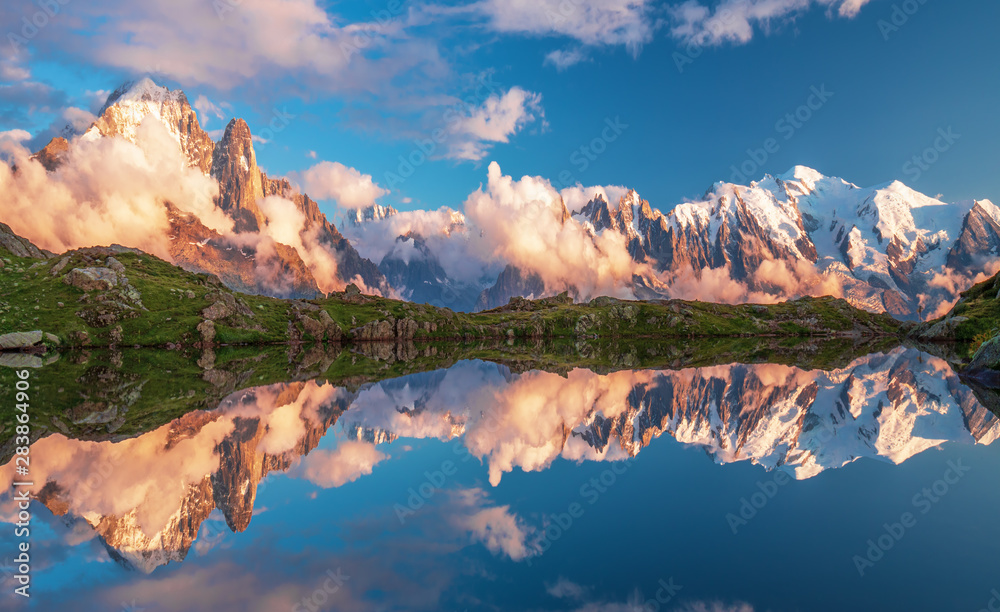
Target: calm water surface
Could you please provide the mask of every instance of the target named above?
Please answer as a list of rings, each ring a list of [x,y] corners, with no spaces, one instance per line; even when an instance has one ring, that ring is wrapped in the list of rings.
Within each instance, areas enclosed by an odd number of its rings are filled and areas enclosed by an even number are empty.
[[[60,421],[68,433],[49,434],[32,444],[32,609],[121,611],[508,610],[617,612],[662,610],[699,611],[986,610],[1000,585],[996,562],[1000,551],[999,422],[942,360],[909,348],[864,356],[830,372],[764,363],[653,370],[521,372],[487,361],[460,361],[449,368],[342,387],[317,379],[254,386],[252,377],[212,406],[136,433],[113,435],[127,420],[123,406],[74,407]],[[24,609],[9,575],[15,505],[9,492],[1,497],[0,559],[5,558],[3,609]],[[17,477],[10,463],[0,471],[5,491]],[[127,384],[91,367],[86,376]],[[107,434],[75,440],[78,427]],[[36,386],[56,364],[33,372]]]

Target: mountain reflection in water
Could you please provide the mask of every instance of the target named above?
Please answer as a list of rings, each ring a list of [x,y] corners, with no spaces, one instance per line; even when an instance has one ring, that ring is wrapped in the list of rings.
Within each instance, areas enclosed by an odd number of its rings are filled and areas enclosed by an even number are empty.
[[[180,564],[195,549],[206,556],[225,533],[247,531],[259,511],[258,492],[278,474],[322,491],[362,481],[393,460],[405,462],[413,444],[431,439],[449,445],[443,461],[482,463],[486,482],[480,487],[462,488],[439,481],[442,474],[427,472],[431,491],[440,493],[434,502],[420,492],[415,504],[406,495],[418,491],[422,481],[407,483],[394,498],[397,515],[404,517],[427,503],[449,503],[444,520],[471,542],[512,561],[522,561],[540,553],[527,520],[509,506],[490,502],[490,495],[512,471],[539,472],[579,462],[620,462],[638,456],[664,434],[687,446],[700,448],[719,464],[746,462],[786,472],[800,482],[867,457],[897,464],[945,443],[990,445],[1000,434],[999,418],[981,405],[944,360],[902,346],[887,353],[870,354],[834,371],[808,370],[777,364],[735,364],[673,370],[624,370],[601,374],[584,368],[560,374],[541,371],[514,373],[505,366],[483,361],[460,361],[451,367],[365,384],[353,390],[317,380],[271,384],[235,391],[212,410],[197,410],[136,437],[114,441],[75,440],[56,433],[36,441],[31,450],[35,498],[69,529],[68,549],[95,536],[117,563],[150,576],[162,566]],[[15,475],[12,462],[0,470],[0,485],[9,492]],[[5,516],[13,516],[13,498],[7,492],[0,499]]]

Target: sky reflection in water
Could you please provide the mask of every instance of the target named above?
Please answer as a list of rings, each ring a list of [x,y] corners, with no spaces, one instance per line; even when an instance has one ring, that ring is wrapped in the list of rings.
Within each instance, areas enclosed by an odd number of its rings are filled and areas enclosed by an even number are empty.
[[[76,441],[55,434],[34,443],[34,609],[75,610],[653,610],[978,610],[986,607],[1000,581],[991,570],[998,548],[996,471],[1000,425],[941,359],[903,348],[862,358],[831,373],[770,364],[732,365],[680,370],[514,374],[504,366],[478,361],[364,386],[356,391],[312,381],[258,387],[234,393],[212,412],[195,412],[139,437],[117,443]],[[901,534],[895,525],[907,511],[915,520]],[[4,518],[14,514],[10,494],[1,498]],[[9,464],[0,473],[7,491],[14,474]],[[6,529],[0,554],[14,550]]]

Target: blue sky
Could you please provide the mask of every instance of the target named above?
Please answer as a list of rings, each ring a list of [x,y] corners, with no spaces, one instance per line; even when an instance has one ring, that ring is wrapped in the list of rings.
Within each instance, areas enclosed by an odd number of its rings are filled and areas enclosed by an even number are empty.
[[[279,7],[254,0],[150,2],[138,8],[121,0],[109,0],[84,7],[70,1],[18,50],[6,43],[0,53],[0,131],[21,128],[44,140],[49,125],[63,123],[68,106],[96,112],[102,93],[141,73],[220,107],[217,116],[200,104],[206,130],[219,131],[232,116],[246,117],[254,133],[269,136],[258,148],[259,162],[272,174],[301,172],[325,159],[353,167],[392,192],[379,200],[403,209],[457,207],[486,179],[486,164],[497,160],[506,175],[541,175],[557,183],[633,186],[656,207],[667,210],[684,199],[699,196],[716,180],[734,180],[734,166],[752,180],[802,164],[865,186],[900,179],[919,191],[949,200],[1000,197],[994,145],[1000,138],[995,102],[1000,92],[994,24],[1000,22],[1000,5],[985,0],[950,4],[937,0],[741,0],[670,2],[647,0],[567,0],[452,2],[328,2],[292,0]],[[404,181],[399,158],[415,152],[437,129],[452,131]],[[38,14],[38,5],[26,2],[5,3],[0,13],[16,35],[21,18]],[[275,110],[295,118],[267,134]],[[808,120],[778,123],[795,111]],[[813,88],[833,94],[823,102],[813,96]],[[577,62],[557,67],[554,53]],[[912,164],[915,154],[934,163]],[[604,152],[586,155],[589,144]]]

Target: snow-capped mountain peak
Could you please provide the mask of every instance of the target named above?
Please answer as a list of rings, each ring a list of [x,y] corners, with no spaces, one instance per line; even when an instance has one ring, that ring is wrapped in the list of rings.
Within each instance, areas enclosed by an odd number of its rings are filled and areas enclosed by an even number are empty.
[[[111,94],[102,108],[99,115],[115,104],[124,105],[130,103],[147,103],[162,104],[168,102],[186,102],[186,96],[181,90],[171,91],[166,87],[158,85],[150,77],[145,77],[136,81],[130,81],[126,82]]]
[[[348,215],[348,220],[353,223],[359,225],[367,222],[380,221],[398,214],[397,210],[391,206],[384,206],[374,203],[372,205],[355,210],[352,214]]]
[[[138,81],[125,83],[109,96],[96,121],[82,137],[88,141],[103,137],[118,137],[137,144],[139,126],[148,117],[154,118],[163,125],[178,144],[192,166],[200,168],[207,176],[210,172],[215,144],[199,124],[196,113],[181,90],[173,91],[158,85],[147,77]]]
[[[816,184],[823,180],[829,178],[816,170],[807,166],[797,165],[788,171],[776,177],[786,183],[797,183],[803,187],[805,193],[812,192],[815,188]]]

